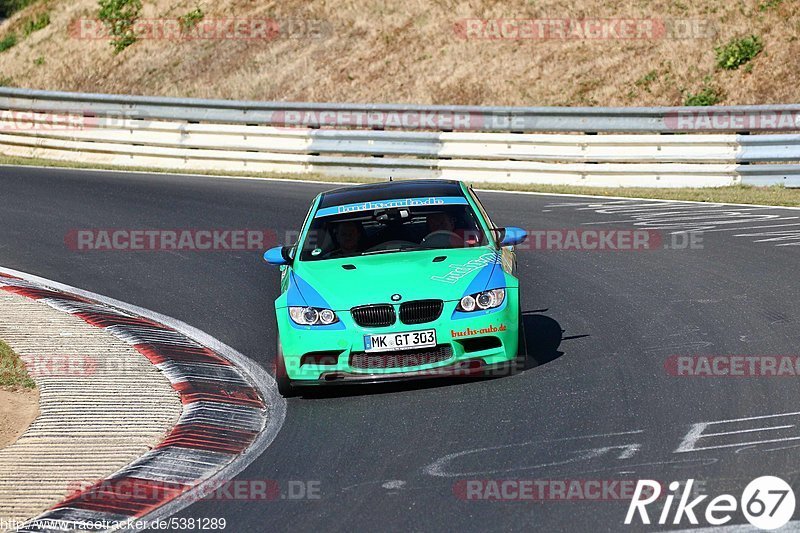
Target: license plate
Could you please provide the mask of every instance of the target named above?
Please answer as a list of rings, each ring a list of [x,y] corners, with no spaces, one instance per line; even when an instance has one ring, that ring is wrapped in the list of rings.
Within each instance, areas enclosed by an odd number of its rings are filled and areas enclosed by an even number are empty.
[[[372,335],[364,335],[365,352],[375,352],[401,350],[436,346],[436,331],[432,329],[426,330],[399,333],[395,333]]]

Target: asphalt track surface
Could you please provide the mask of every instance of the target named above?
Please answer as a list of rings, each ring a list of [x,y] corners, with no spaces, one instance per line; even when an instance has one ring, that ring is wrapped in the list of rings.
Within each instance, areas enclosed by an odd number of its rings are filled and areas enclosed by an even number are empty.
[[[285,492],[291,482],[308,482],[319,489],[319,498],[260,502],[218,499],[194,504],[178,516],[190,518],[226,517],[228,531],[386,530],[397,531],[530,529],[580,531],[643,530],[645,526],[622,527],[628,500],[592,501],[465,501],[457,488],[467,480],[632,480],[650,478],[664,481],[698,479],[703,493],[739,495],[750,479],[766,474],[781,475],[795,486],[800,466],[800,415],[744,420],[738,419],[800,411],[800,377],[695,378],[671,376],[664,367],[671,355],[797,355],[800,350],[798,259],[799,210],[485,193],[480,195],[497,223],[535,229],[650,228],[660,232],[667,246],[672,240],[666,229],[703,229],[702,248],[637,251],[519,251],[519,266],[532,368],[508,378],[338,391],[289,401],[286,422],[270,448],[238,478],[242,480],[276,480]],[[280,275],[255,252],[75,252],[64,244],[69,230],[88,228],[268,228],[280,233],[298,228],[314,195],[332,185],[291,182],[0,167],[0,264],[56,280],[172,316],[209,333],[270,369],[276,345],[273,308]],[[722,422],[707,427],[700,440],[685,442],[697,422]]]

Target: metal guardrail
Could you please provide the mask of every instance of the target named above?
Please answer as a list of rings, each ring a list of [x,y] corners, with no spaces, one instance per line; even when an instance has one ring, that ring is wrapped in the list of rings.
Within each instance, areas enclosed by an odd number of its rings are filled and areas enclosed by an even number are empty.
[[[748,135],[759,131],[800,132],[800,105],[711,107],[707,108],[535,108],[326,104],[210,100],[54,92],[0,87],[0,152],[10,155],[117,165],[193,170],[223,170],[253,172],[281,172],[380,177],[443,177],[488,182],[543,183],[609,186],[717,186],[739,183],[800,185],[800,133]]]
[[[330,125],[342,126],[341,120],[333,123],[337,117],[348,117],[354,121],[361,115],[368,124],[370,114],[442,118],[454,117],[454,126],[448,130],[529,132],[649,132],[653,133],[698,131],[721,132],[800,131],[800,104],[696,107],[491,107],[469,106],[422,106],[399,104],[360,104],[242,101],[58,92],[0,87],[0,109],[71,111],[81,111],[135,118],[283,126],[288,125],[319,127]],[[402,124],[403,129],[428,129],[428,122]],[[455,121],[459,116],[464,122]]]

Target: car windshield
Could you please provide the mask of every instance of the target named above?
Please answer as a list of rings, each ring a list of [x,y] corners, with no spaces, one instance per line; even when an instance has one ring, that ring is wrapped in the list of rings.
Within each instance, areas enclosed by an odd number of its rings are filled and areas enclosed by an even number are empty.
[[[321,210],[317,213],[302,244],[300,261],[309,261],[372,255],[427,249],[445,249],[471,247],[486,245],[488,241],[471,207],[464,200],[464,204],[386,208],[363,210],[341,214],[324,215]]]

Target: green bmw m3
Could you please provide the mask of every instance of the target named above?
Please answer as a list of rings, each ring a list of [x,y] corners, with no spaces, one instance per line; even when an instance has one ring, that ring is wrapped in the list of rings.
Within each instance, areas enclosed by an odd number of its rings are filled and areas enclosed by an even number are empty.
[[[492,369],[513,367],[518,358],[521,322],[515,248],[528,235],[519,227],[496,228],[472,188],[458,181],[412,180],[338,188],[316,196],[295,245],[272,248],[263,255],[268,263],[281,266],[281,293],[275,302],[279,338],[275,373],[280,393],[287,397],[297,393],[299,387],[330,384],[367,383],[460,375],[485,374]]]

